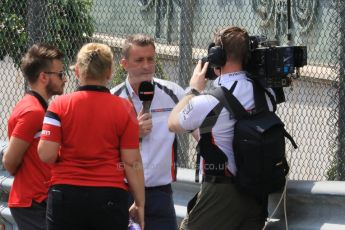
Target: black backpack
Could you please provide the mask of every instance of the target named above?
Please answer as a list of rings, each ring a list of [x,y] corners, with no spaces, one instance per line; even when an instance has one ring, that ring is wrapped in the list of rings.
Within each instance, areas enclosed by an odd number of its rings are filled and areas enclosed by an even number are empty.
[[[280,191],[285,186],[286,180],[286,176],[290,170],[285,155],[285,136],[289,139],[294,147],[297,148],[296,143],[284,128],[284,124],[275,112],[276,108],[276,104],[272,94],[257,82],[253,82],[254,97],[255,103],[255,111],[250,113],[246,111],[242,105],[232,93],[237,83],[236,81],[230,91],[224,87],[220,87],[209,93],[218,99],[223,106],[237,119],[234,129],[233,147],[235,160],[237,168],[237,173],[235,179],[236,184],[241,191],[248,193],[257,197],[262,197],[274,192]],[[270,111],[265,97],[265,93],[270,97],[273,107],[273,112]]]

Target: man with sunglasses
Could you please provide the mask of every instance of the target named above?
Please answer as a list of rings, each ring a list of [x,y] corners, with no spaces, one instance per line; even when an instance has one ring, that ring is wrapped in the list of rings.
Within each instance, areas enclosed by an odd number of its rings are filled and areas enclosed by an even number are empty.
[[[8,121],[8,130],[9,142],[8,147],[3,157],[3,165],[10,174],[14,176],[14,180],[12,185],[8,202],[12,215],[16,222],[20,230],[31,230],[46,229],[46,202],[51,174],[50,167],[39,159],[37,152],[37,147],[40,136],[44,116],[48,105],[47,103],[50,98],[55,95],[61,95],[65,84],[67,80],[64,71],[63,59],[64,55],[60,50],[55,47],[43,44],[34,44],[22,58],[21,70],[25,79],[28,83],[30,88],[21,100],[16,104]]]

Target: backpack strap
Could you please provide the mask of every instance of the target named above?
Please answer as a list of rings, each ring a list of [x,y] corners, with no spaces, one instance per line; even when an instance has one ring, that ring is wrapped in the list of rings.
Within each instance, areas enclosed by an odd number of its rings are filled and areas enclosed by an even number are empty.
[[[238,100],[233,94],[233,90],[231,86],[230,90],[228,90],[224,87],[220,87],[221,90],[218,91],[217,94],[212,95],[215,96],[224,106],[230,113],[230,117],[232,114],[237,120],[242,118],[250,116],[250,115],[244,108]],[[235,84],[237,81],[234,83]]]
[[[200,160],[201,156],[200,149],[198,145],[197,144],[196,151],[197,153],[196,158],[196,162],[195,177],[195,182],[199,183],[197,182],[199,182],[199,178],[200,168],[201,167],[200,164],[201,158]]]
[[[231,111],[237,120],[246,117],[250,116],[250,115],[245,109],[235,96],[234,96],[230,90],[229,91],[224,87],[222,87],[223,93],[223,97],[222,95],[219,99],[229,111]],[[261,111],[261,110],[265,111],[269,111],[269,110],[265,94],[266,93],[270,99],[273,106],[273,109],[275,112],[276,108],[276,104],[273,95],[257,81],[253,81],[253,91],[254,95],[255,111],[257,113]]]
[[[252,80],[253,86],[254,95],[255,105],[256,110],[258,113],[261,109],[267,111],[269,110],[267,102],[265,95],[266,94],[269,98],[271,102],[273,108],[273,112],[275,112],[277,108],[275,99],[271,92],[264,87],[260,82],[260,81],[254,79]]]
[[[296,143],[290,134],[284,129],[284,136],[289,139],[294,148],[297,149],[298,147]]]
[[[265,96],[265,92],[257,83],[253,82],[253,90],[255,106],[255,113],[259,113],[262,111],[269,111],[268,105]]]
[[[223,93],[222,87],[219,87],[207,93],[208,94],[213,96],[216,97],[219,102],[209,113],[204,120],[199,129],[201,133],[211,132],[212,127],[214,126],[222,109],[223,109],[225,100]],[[232,93],[234,90],[237,84],[237,81],[235,81],[229,91]]]
[[[240,119],[240,118],[249,116],[249,114],[238,100],[233,94],[234,89],[237,84],[237,80],[228,91],[224,86],[217,89],[209,93],[218,99],[224,106],[230,112],[234,115],[236,119]],[[275,112],[277,107],[276,108],[276,103],[274,97],[271,92],[261,85],[261,83],[255,80],[252,80],[255,104],[255,108],[256,112],[260,112],[261,110],[268,111],[269,109],[265,95],[267,94],[272,104],[273,108],[273,112]]]
[[[218,103],[209,113],[204,120],[199,129],[200,134],[202,133],[206,133],[211,132],[212,129],[216,122],[223,107],[222,103]],[[195,182],[199,182],[200,165],[201,155],[199,144],[198,144],[196,148],[197,155],[196,156],[196,163],[195,178]]]
[[[220,114],[222,109],[224,108],[224,104],[223,101],[225,101],[221,87],[219,87],[215,89],[207,93],[207,94],[211,95],[215,97],[219,100],[219,102],[207,115],[204,120],[202,124],[200,125],[199,130],[200,133],[206,133],[211,132],[211,131],[217,120]],[[199,145],[197,145],[196,150],[197,154],[196,159],[196,161],[195,182],[199,182],[200,164],[201,156],[200,149]],[[229,91],[232,93],[237,85],[237,81],[235,81]]]

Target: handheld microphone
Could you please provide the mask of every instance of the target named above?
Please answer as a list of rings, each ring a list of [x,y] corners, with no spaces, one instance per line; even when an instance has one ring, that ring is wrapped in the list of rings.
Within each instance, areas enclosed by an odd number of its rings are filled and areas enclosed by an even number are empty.
[[[144,113],[148,113],[150,108],[150,106],[154,96],[154,86],[151,82],[147,81],[142,81],[139,87],[139,97],[142,102],[143,100],[143,103]]]

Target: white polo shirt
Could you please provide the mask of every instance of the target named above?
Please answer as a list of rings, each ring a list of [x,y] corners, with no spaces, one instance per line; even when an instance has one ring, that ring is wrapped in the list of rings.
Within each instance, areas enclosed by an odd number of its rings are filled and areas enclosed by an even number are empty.
[[[192,98],[179,115],[179,121],[181,126],[186,130],[193,130],[199,128],[208,114],[219,102],[215,97],[205,94],[207,95],[200,95]],[[233,175],[236,175],[236,171],[237,171],[234,158],[232,142],[233,138],[235,119],[229,119],[230,115],[227,109],[223,108],[214,126],[211,131],[215,143],[226,155],[228,159],[228,163],[227,167]],[[252,82],[246,77],[245,72],[235,72],[237,73],[223,74],[214,81],[214,86],[217,87],[223,86],[229,90],[236,80],[238,82],[233,93],[233,94],[240,102],[246,110],[250,110],[254,109],[255,105],[253,94],[253,89]],[[268,102],[270,110],[272,110],[272,106],[267,94],[266,99]]]
[[[154,78],[155,85],[154,90],[154,96],[150,108],[150,112],[152,116],[152,128],[151,133],[142,138],[141,147],[141,153],[144,169],[145,186],[148,187],[164,185],[168,184],[175,180],[174,162],[175,156],[173,149],[173,143],[176,135],[168,130],[168,117],[171,111],[176,104],[172,98],[167,92],[171,93],[176,96],[175,100],[180,100],[184,95],[184,90],[175,83],[160,79]],[[112,94],[121,90],[119,97],[128,98],[128,94],[124,87],[127,87],[128,92],[133,102],[135,109],[138,115],[142,107],[142,101],[140,101],[139,96],[135,94],[127,79],[125,82],[111,89]]]

